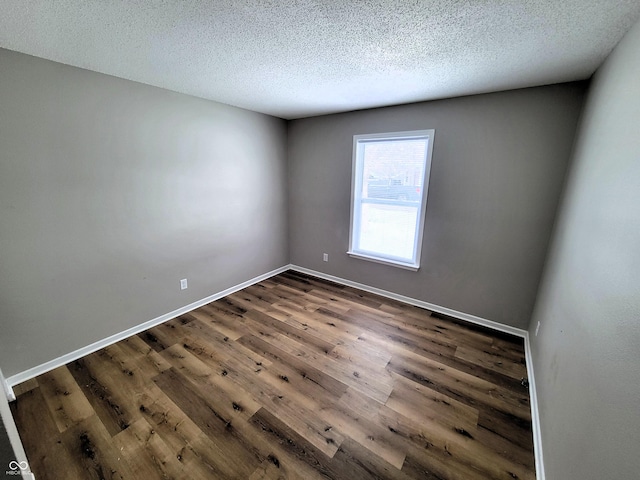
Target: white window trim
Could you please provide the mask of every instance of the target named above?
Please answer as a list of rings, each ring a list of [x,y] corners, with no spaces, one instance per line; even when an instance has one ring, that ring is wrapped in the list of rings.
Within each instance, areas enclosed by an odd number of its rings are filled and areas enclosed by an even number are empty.
[[[346,253],[351,257],[415,271],[419,271],[420,265],[423,238],[426,215],[426,210],[435,131],[433,128],[428,130],[408,131],[371,134],[354,135],[353,140],[352,169],[349,241],[349,249]],[[380,257],[373,253],[369,255],[366,251],[353,250],[354,240],[354,224],[356,192],[362,189],[362,173],[358,168],[362,163],[358,157],[358,142],[363,140],[424,138],[428,137],[422,192],[421,208],[414,254],[415,262],[409,262]]]

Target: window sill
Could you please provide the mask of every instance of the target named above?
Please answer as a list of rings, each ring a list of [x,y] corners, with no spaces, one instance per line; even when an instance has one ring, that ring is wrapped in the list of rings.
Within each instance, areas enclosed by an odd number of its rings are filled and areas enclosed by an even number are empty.
[[[406,270],[417,271],[419,270],[419,265],[386,259],[382,259],[378,257],[369,256],[365,254],[348,251],[347,254],[352,257],[377,263],[396,267],[406,269]]]

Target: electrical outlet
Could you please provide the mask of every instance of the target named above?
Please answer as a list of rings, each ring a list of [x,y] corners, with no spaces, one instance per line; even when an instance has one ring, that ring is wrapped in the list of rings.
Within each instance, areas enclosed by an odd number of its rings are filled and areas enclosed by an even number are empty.
[[[535,336],[537,336],[541,325],[540,321],[538,321],[535,332]]]
[[[181,278],[180,283],[181,290],[187,289],[188,287],[187,279],[182,279]]]
[[[323,260],[324,262],[328,262],[329,261],[329,257],[328,253],[323,253]]]

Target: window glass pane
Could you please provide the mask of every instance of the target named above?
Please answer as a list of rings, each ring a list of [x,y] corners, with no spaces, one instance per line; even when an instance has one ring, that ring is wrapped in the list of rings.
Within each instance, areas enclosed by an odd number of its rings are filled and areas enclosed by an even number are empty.
[[[362,145],[364,147],[363,166],[362,198],[380,198],[420,202],[422,190],[422,181],[424,177],[424,168],[426,144],[426,139],[409,139],[407,140],[393,140],[366,142]]]
[[[359,240],[359,250],[379,253],[408,260],[413,259],[415,231],[418,217],[418,207],[412,206],[406,206],[362,203]]]

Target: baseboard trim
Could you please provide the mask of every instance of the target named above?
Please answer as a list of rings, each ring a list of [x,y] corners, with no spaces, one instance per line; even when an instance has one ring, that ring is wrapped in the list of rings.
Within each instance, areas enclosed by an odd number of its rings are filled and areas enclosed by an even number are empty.
[[[537,391],[534,372],[532,354],[529,333],[528,331],[525,337],[525,353],[528,379],[529,383],[529,389],[531,412],[535,462],[536,476],[536,480],[545,480],[545,474],[543,456],[541,431],[541,427],[538,406],[537,395]]]
[[[0,371],[0,380],[2,384],[6,399],[10,402],[15,401],[16,397],[12,387],[6,380],[2,373],[1,368]]]
[[[69,363],[89,354],[172,319],[207,304],[290,269],[289,264],[258,276],[222,291],[150,320],[71,352],[39,365],[9,377],[3,382],[5,391],[10,392],[15,400],[12,387],[37,376]]]
[[[291,264],[289,269],[344,285],[352,287],[419,307],[501,332],[510,334],[524,339],[526,365],[529,384],[530,402],[532,417],[532,429],[534,448],[536,480],[545,480],[544,468],[537,398],[533,366],[533,362],[528,331],[455,310],[374,287],[299,266]]]

